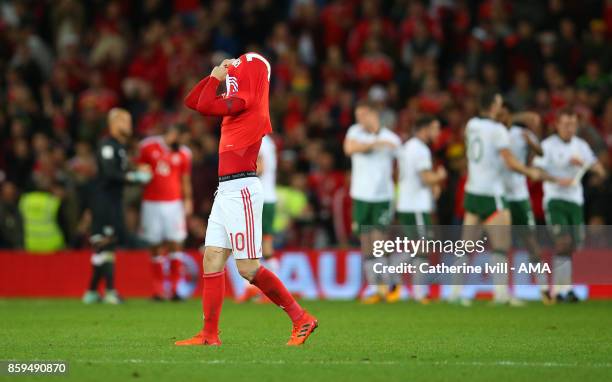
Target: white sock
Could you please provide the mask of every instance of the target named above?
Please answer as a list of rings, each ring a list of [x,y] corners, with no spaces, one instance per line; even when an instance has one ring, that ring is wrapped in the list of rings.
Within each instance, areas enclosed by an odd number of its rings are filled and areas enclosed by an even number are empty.
[[[559,294],[564,295],[572,289],[572,261],[571,257],[567,256],[556,256],[554,259],[554,269],[553,274],[554,294]]]
[[[426,262],[425,259],[419,257],[415,257],[413,264],[414,263],[417,269],[417,273],[412,276],[413,286],[413,296],[415,300],[421,300],[426,298],[429,290],[429,286],[427,285],[426,274],[419,272],[420,266],[421,264]]]
[[[465,285],[466,279],[465,275],[458,273],[450,275],[452,282],[450,293],[448,299],[451,301],[458,300],[464,297]],[[460,257],[455,255],[454,262],[450,265],[460,266],[469,262],[466,255]]]
[[[535,277],[536,281],[539,286],[541,291],[544,292],[548,291],[549,289],[548,274],[544,273],[536,273]]]
[[[105,262],[106,256],[102,253],[95,253],[91,255],[91,261],[92,265],[97,266],[101,265]]]
[[[388,264],[392,266],[399,267],[403,264],[408,262],[409,258],[406,254],[400,253],[393,253],[387,256],[389,257]],[[388,279],[389,285],[401,286],[404,283],[403,274],[399,273],[393,273],[395,274],[390,274]]]
[[[499,302],[505,302],[509,300],[510,296],[508,282],[508,274],[500,272],[492,274],[492,280],[494,288],[494,301]],[[490,264],[493,266],[499,264],[507,264],[507,257],[501,253],[495,252],[490,255]]]

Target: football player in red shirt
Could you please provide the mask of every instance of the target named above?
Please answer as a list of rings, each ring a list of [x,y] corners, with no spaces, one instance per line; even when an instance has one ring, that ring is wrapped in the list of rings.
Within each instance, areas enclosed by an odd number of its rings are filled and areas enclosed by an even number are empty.
[[[233,254],[239,273],[252,284],[259,288],[263,294],[287,313],[294,325],[288,345],[302,345],[317,326],[317,320],[299,305],[274,273],[261,266],[258,259],[262,256],[262,224],[263,192],[261,183],[256,173],[258,154],[263,136],[271,132],[268,98],[269,98],[270,65],[264,57],[256,53],[245,53],[237,59],[226,60],[195,86],[185,99],[186,106],[208,116],[223,116],[219,149],[219,185],[208,222],[205,242],[203,286],[203,304],[204,322],[203,329],[193,338],[176,342],[176,345],[221,345],[218,335],[218,323],[225,292],[224,266],[228,257]],[[226,93],[222,96],[216,96],[220,81],[226,82]]]
[[[163,135],[147,137],[140,143],[137,164],[147,166],[152,174],[152,179],[144,188],[141,212],[141,221],[140,236],[151,245],[153,280],[153,300],[160,301],[165,299],[164,283],[165,279],[164,270],[165,257],[160,255],[167,250],[170,261],[170,267],[171,299],[177,301],[181,299],[177,292],[177,286],[181,276],[182,256],[182,243],[187,236],[186,225],[186,215],[191,215],[193,207],[191,183],[191,152],[188,147],[179,144],[180,128],[176,125],[171,125]]]

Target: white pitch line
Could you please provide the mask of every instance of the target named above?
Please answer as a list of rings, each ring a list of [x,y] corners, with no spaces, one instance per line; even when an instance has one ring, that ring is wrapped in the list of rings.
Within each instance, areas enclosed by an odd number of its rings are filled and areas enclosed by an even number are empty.
[[[408,361],[404,362],[400,361],[344,360],[331,360],[327,361],[323,360],[288,362],[281,360],[258,360],[246,361],[221,359],[179,360],[154,360],[136,359],[114,360],[82,360],[68,360],[68,362],[100,364],[185,364],[226,365],[243,365],[247,364],[276,365],[292,364],[313,365],[404,365],[408,366],[413,365],[417,366],[421,365],[440,366],[492,366],[515,367],[540,368],[612,368],[612,363],[583,363],[543,362],[511,361],[493,361],[489,362],[483,361]]]

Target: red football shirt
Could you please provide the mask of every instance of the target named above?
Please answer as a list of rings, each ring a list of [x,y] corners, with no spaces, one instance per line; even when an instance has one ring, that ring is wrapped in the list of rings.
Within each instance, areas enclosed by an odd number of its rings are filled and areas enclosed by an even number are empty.
[[[225,116],[222,121],[221,130],[221,137],[219,147],[219,175],[225,175],[242,171],[255,171],[258,152],[262,137],[272,131],[269,110],[269,85],[271,69],[267,60],[262,56],[256,53],[246,53],[241,56],[229,67],[226,79],[226,92],[225,97],[236,97],[245,101],[245,110],[235,115]]]
[[[143,200],[148,201],[174,201],[182,199],[182,176],[191,172],[191,151],[185,146],[181,146],[177,152],[168,147],[161,136],[154,136],[145,139],[140,143],[137,163],[150,165],[152,172],[152,180],[144,187],[143,196]]]
[[[219,152],[245,148],[262,139],[262,137],[272,131],[269,110],[269,95],[270,65],[264,57],[255,53],[246,53],[241,56],[229,67],[226,79],[226,98],[235,97],[243,99],[245,103],[245,110],[237,115],[224,117],[222,122]]]

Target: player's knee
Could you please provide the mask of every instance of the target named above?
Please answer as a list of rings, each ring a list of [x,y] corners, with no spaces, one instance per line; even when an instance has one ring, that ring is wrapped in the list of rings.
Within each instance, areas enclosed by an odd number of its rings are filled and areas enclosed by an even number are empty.
[[[253,280],[260,266],[259,261],[257,260],[237,260],[236,263],[239,274],[245,279],[250,282]]]
[[[242,270],[240,270],[240,275],[246,280],[250,282],[254,279],[256,272],[256,270],[244,269]]]
[[[564,246],[566,247],[557,248],[556,253],[557,256],[562,257],[571,257],[573,252],[573,247],[571,246]]]
[[[215,247],[206,247],[204,253],[203,266],[207,273],[214,272],[218,272],[222,271],[225,265],[225,262],[229,254],[229,250],[223,248]]]
[[[562,235],[555,240],[555,251],[557,255],[562,256],[571,256],[574,249],[573,241],[570,235]]]

